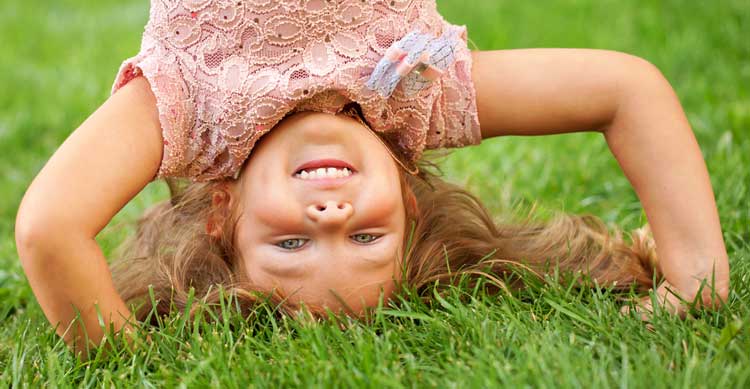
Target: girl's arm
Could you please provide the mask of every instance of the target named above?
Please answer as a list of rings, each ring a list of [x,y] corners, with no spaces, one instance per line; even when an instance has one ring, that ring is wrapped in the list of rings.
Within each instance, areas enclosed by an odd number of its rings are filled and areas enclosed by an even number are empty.
[[[690,302],[697,297],[702,282],[708,283],[697,300],[705,306],[714,307],[727,298],[729,285],[729,267],[715,202],[707,170],[700,150],[674,91],[658,70],[646,61],[626,54],[608,51],[568,49],[529,49],[474,53],[473,79],[477,90],[477,101],[483,138],[505,135],[537,135],[584,131],[598,131],[603,133],[610,148],[643,204],[656,241],[659,264],[666,280],[657,291],[661,303],[676,313],[684,313],[684,307],[669,289]]]
[[[158,169],[162,153],[162,138],[155,99],[146,80],[141,77],[131,81],[112,96],[77,129],[71,134],[50,159],[30,185],[20,205],[16,221],[15,236],[19,256],[32,288],[48,320],[57,327],[57,331],[76,352],[87,350],[91,342],[98,345],[104,334],[102,324],[119,330],[126,326],[131,314],[115,290],[105,257],[94,238],[120,209],[153,179]],[[72,324],[79,311],[82,319]]]

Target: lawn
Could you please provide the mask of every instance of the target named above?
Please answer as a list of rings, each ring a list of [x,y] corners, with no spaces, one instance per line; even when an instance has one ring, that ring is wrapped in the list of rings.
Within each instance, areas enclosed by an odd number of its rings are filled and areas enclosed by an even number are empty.
[[[430,308],[406,296],[399,309],[382,309],[371,324],[349,323],[344,331],[335,323],[308,324],[286,319],[277,320],[261,312],[250,322],[233,314],[217,324],[193,323],[176,313],[158,328],[144,328],[153,341],[132,352],[126,349],[85,362],[76,361],[51,328],[35,300],[18,261],[13,236],[15,214],[25,188],[64,139],[106,99],[120,61],[138,52],[142,30],[148,16],[147,0],[62,0],[53,2],[9,1],[0,4],[0,215],[0,386],[196,386],[237,387],[256,386],[354,386],[383,387],[420,386],[485,387],[490,385],[555,387],[604,386],[633,387],[749,387],[750,383],[750,129],[750,9],[745,0],[690,1],[670,0],[570,0],[514,1],[504,0],[438,1],[448,21],[469,26],[470,39],[481,49],[536,47],[582,47],[618,50],[644,57],[659,67],[677,91],[697,136],[710,171],[730,258],[732,290],[726,307],[714,313],[697,312],[687,321],[659,313],[651,331],[636,318],[620,316],[618,299],[605,290],[595,291],[540,284],[513,295],[491,296],[471,288],[456,288]],[[639,201],[598,133],[549,137],[496,139],[477,147],[456,151],[443,162],[446,176],[478,193],[497,214],[537,204],[541,217],[555,210],[600,215],[606,222],[631,229],[646,222]],[[145,208],[168,195],[164,183],[153,183],[119,213],[111,225],[135,220]],[[107,227],[98,239],[107,254],[132,230]]]

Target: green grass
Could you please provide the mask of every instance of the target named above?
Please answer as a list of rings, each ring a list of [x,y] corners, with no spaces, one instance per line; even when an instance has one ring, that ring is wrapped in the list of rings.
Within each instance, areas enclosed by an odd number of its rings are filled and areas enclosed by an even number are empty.
[[[75,360],[48,324],[32,294],[18,262],[13,237],[13,222],[22,193],[55,149],[106,98],[119,62],[137,52],[148,11],[148,1],[102,1],[63,0],[55,2],[3,2],[0,10],[0,236],[0,384],[19,386],[160,386],[169,385],[244,387],[250,382],[260,386],[487,386],[498,383],[510,386],[741,387],[750,386],[750,207],[750,44],[750,9],[743,0],[681,1],[550,0],[542,2],[494,0],[440,1],[440,9],[451,22],[469,25],[470,37],[482,49],[533,47],[587,47],[619,50],[642,56],[657,65],[674,86],[688,114],[710,170],[731,262],[732,289],[728,306],[716,313],[697,312],[693,319],[683,321],[668,315],[657,315],[651,332],[638,319],[619,316],[617,299],[605,291],[576,290],[561,286],[536,286],[514,296],[492,296],[467,288],[457,288],[431,308],[406,297],[400,310],[382,310],[371,324],[351,323],[343,332],[334,322],[312,325],[289,320],[274,320],[262,312],[250,323],[234,315],[216,324],[192,323],[179,314],[167,319],[161,328],[148,330],[153,341],[132,352],[122,348],[108,358],[100,357],[85,363]],[[453,153],[443,164],[447,176],[479,194],[496,213],[507,212],[515,206],[537,204],[543,213],[556,210],[592,213],[625,228],[639,227],[645,219],[637,199],[599,134],[580,134],[538,138],[505,138]],[[163,184],[152,184],[117,216],[113,223],[134,220],[149,204],[167,196]],[[130,230],[107,228],[98,239],[108,253]]]

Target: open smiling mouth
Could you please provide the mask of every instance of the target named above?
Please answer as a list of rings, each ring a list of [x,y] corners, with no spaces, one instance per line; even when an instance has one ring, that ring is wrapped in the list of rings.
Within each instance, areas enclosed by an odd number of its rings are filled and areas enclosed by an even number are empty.
[[[347,162],[335,159],[322,159],[307,162],[295,169],[294,177],[306,180],[331,179],[344,178],[348,177],[356,173],[356,170]]]

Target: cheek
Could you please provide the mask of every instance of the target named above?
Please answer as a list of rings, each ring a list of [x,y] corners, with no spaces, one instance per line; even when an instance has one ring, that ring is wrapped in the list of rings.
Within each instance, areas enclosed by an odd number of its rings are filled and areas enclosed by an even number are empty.
[[[374,216],[387,217],[395,213],[404,214],[404,209],[401,189],[399,180],[397,176],[391,179],[384,175],[368,183],[362,189],[363,196],[361,198],[362,204],[372,211]]]
[[[251,224],[266,224],[274,226],[278,224],[283,225],[298,221],[300,212],[299,203],[292,194],[289,183],[283,178],[279,178],[279,173],[265,172],[255,172],[245,183],[245,188],[241,200],[244,219]]]
[[[286,196],[280,195],[278,196],[269,196],[265,199],[259,201],[249,208],[245,214],[248,223],[246,223],[249,228],[255,228],[260,234],[272,231],[285,231],[288,233],[299,229],[303,223],[302,213],[299,209],[299,204]]]
[[[236,243],[244,256],[254,248],[261,247],[269,243],[273,236],[280,233],[287,234],[300,232],[300,227],[303,222],[300,206],[290,195],[288,191],[263,190],[265,188],[257,188],[247,191],[242,199],[242,209],[236,236]]]

